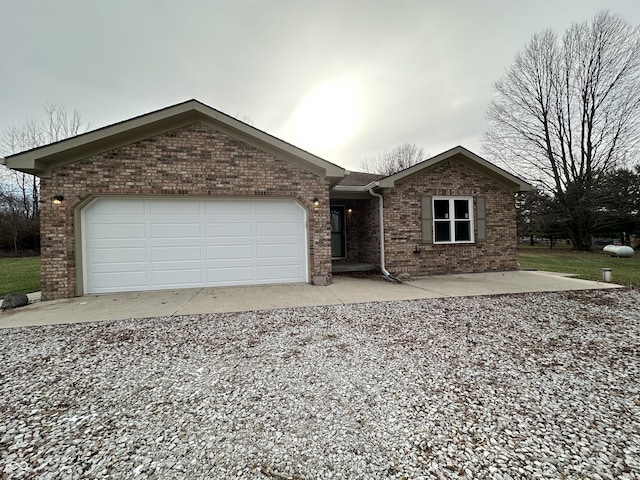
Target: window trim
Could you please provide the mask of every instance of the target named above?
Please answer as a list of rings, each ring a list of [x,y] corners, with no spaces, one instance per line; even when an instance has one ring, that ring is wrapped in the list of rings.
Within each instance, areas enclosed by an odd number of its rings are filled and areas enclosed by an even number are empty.
[[[434,245],[461,244],[471,244],[475,243],[475,231],[474,199],[473,196],[433,196],[431,200],[431,208],[432,216],[431,220],[432,228],[432,240]],[[455,240],[455,224],[456,220],[463,220],[469,222],[470,240],[463,240],[459,241]],[[446,219],[436,219],[435,212],[435,202],[445,200],[449,201],[449,211],[452,218]],[[449,222],[449,231],[451,240],[447,241],[436,241],[436,222]],[[463,200],[467,201],[469,208],[469,219],[459,219],[455,218],[455,200]]]

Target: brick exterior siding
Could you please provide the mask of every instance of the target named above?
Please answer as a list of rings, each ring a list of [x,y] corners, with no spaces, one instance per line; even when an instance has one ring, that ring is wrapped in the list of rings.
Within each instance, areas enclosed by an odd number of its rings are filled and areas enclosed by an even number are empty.
[[[464,162],[454,157],[432,168],[407,178],[384,194],[385,240],[386,267],[392,274],[409,273],[413,275],[468,273],[517,269],[516,230],[514,196],[507,187],[467,166]],[[426,196],[474,196],[474,219],[476,218],[476,197],[481,196],[486,198],[486,241],[469,244],[430,244],[422,242],[421,217],[421,197]],[[417,244],[421,253],[413,253]],[[477,226],[474,220],[474,225],[477,234]]]
[[[41,180],[41,198],[49,198],[59,194],[65,197],[63,205],[53,205],[49,202],[43,202],[41,214],[42,248],[42,300],[74,297],[77,293],[76,267],[78,207],[94,196],[103,194],[210,197],[259,197],[290,198],[298,200],[308,211],[309,267],[311,278],[316,284],[331,283],[331,264],[329,214],[329,188],[323,178],[287,161],[230,137],[204,124],[196,123],[79,161],[54,168],[51,177]],[[317,197],[320,203],[318,207],[313,207],[312,200]]]

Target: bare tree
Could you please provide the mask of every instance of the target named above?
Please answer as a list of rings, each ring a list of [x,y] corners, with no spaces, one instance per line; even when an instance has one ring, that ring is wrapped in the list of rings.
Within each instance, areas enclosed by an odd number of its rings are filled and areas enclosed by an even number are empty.
[[[70,114],[63,108],[53,102],[45,106],[45,118],[39,118],[31,117],[21,126],[12,125],[6,128],[0,136],[0,155],[5,156],[24,151],[61,140],[79,134],[81,129],[88,129],[89,125],[84,124],[79,113],[75,110]],[[5,183],[10,185],[10,189],[13,196],[19,198],[20,210],[25,218],[36,219],[39,214],[40,197],[39,192],[39,182],[37,177],[21,172],[4,169],[2,176]]]
[[[365,159],[361,161],[361,167],[367,172],[387,175],[391,175],[423,161],[429,158],[424,154],[424,149],[413,144],[406,143],[396,147],[390,151],[379,154],[377,157]]]
[[[37,250],[39,243],[39,230],[37,220],[25,216],[24,209],[21,198],[12,191],[8,191],[5,184],[0,184],[0,249],[17,253],[21,250]]]
[[[248,125],[253,126],[254,126],[254,122],[252,118],[247,114],[243,114],[239,112],[236,112],[236,113],[233,117],[238,120]]]
[[[592,194],[605,173],[637,157],[640,134],[640,29],[632,27],[619,17],[603,11],[590,23],[573,24],[561,39],[551,30],[535,35],[509,68],[503,78],[495,84],[495,95],[488,112],[489,127],[484,139],[485,152],[499,163],[553,193],[565,218],[574,250],[591,250],[591,235],[596,223]]]

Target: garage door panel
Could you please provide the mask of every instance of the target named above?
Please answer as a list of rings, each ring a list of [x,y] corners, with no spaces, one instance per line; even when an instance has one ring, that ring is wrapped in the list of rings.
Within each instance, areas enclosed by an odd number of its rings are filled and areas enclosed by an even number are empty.
[[[147,251],[146,248],[128,248],[94,248],[94,258],[95,265],[105,264],[112,265],[121,263],[125,265],[135,263],[147,263],[146,255]]]
[[[171,262],[194,261],[202,261],[202,248],[199,246],[186,246],[182,247],[176,246],[167,246],[163,247],[151,247],[151,258],[152,262]]]
[[[290,258],[297,259],[301,256],[300,245],[296,244],[276,244],[272,245],[257,245],[257,259],[274,258]]]
[[[254,281],[254,266],[248,266],[242,267],[234,266],[227,267],[207,268],[207,280],[209,284],[226,285],[232,282],[236,284],[243,283],[250,283]]]
[[[200,202],[196,202],[186,199],[155,199],[148,202],[149,213],[153,216],[160,216],[164,217],[172,215],[190,215],[199,216],[201,212],[201,207]]]
[[[299,223],[286,222],[262,223],[262,222],[257,224],[257,235],[261,237],[266,236],[288,236],[286,235],[299,236],[300,234],[300,227]]]
[[[108,198],[100,199],[94,202],[90,206],[92,213],[102,217],[102,216],[115,215],[121,216],[138,215],[144,215],[146,206],[143,202],[131,202],[132,199],[112,197]]]
[[[250,199],[117,199],[104,197],[96,200],[82,211],[83,260],[85,293],[91,293],[205,286],[262,284],[307,281],[306,211],[293,200]]]
[[[207,238],[232,238],[237,237],[252,238],[254,229],[252,224],[248,222],[238,223],[230,223],[227,222],[223,223],[206,223],[206,234]]]
[[[152,280],[152,285],[155,287],[174,287],[177,283],[183,287],[193,287],[202,285],[204,281],[202,268],[200,266],[196,266],[196,268],[188,269],[189,268],[171,269],[154,269],[151,276]]]
[[[91,238],[96,239],[128,239],[135,238],[142,239],[146,238],[146,225],[138,223],[132,224],[120,225],[97,223],[92,230]]]
[[[268,216],[281,215],[288,216],[299,215],[303,209],[300,205],[292,201],[274,202],[265,202],[256,202],[256,213],[261,216]]]
[[[201,225],[188,223],[181,224],[177,223],[164,223],[160,224],[151,224],[151,235],[152,239],[159,238],[170,239],[201,238]]]
[[[236,267],[242,269],[248,268],[249,267],[254,268],[256,265],[256,259],[252,257],[253,258],[239,259],[230,259],[208,260],[205,266],[207,270],[224,269],[228,269]]]
[[[257,246],[262,245],[287,245],[291,244],[300,245],[297,241],[297,237],[291,236],[278,236],[266,237],[264,236],[259,238],[256,242]],[[304,248],[304,246],[301,247]]]
[[[275,281],[283,281],[287,279],[292,279],[299,278],[300,274],[300,267],[297,265],[279,265],[275,266],[259,266],[257,270],[258,272],[258,280],[263,282],[268,281],[268,282]]]
[[[253,259],[254,255],[254,248],[252,244],[247,245],[225,245],[211,246],[207,247],[207,260],[222,260],[224,259],[229,261]]]
[[[207,247],[218,248],[216,247],[235,246],[255,246],[255,239],[252,237],[229,237],[227,238],[208,238],[205,243]]]
[[[242,223],[253,224],[255,221],[255,215],[206,215],[205,217],[208,223],[216,224],[229,223]]]
[[[127,214],[123,212],[122,214],[104,215],[99,216],[99,224],[110,225],[136,224],[145,225],[146,223],[146,215],[133,215]]]
[[[147,250],[147,242],[143,239],[98,239],[92,241],[92,249],[98,250],[102,249],[107,250],[114,250],[114,254],[117,254],[118,251],[124,249],[143,249]]]
[[[253,214],[253,208],[252,201],[243,201],[223,200],[221,201],[213,201],[205,203],[205,214],[208,216],[213,216],[218,215],[224,217],[235,217],[243,215],[249,216]]]
[[[101,293],[136,290],[144,290],[147,284],[147,271],[132,271],[128,270],[119,272],[94,272],[93,289],[92,293]]]

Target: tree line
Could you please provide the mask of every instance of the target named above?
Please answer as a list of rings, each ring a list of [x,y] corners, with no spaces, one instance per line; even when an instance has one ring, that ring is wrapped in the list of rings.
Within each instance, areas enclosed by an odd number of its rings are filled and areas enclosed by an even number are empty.
[[[590,200],[592,208],[592,237],[606,239],[606,244],[611,240],[627,245],[633,244],[634,236],[640,235],[640,165],[632,169],[618,168],[607,173],[593,190]],[[518,235],[520,239],[527,238],[530,244],[534,244],[536,239],[545,239],[552,248],[558,240],[569,238],[568,229],[569,221],[563,207],[555,196],[540,189],[517,195],[516,203]]]
[[[40,246],[40,207],[41,203],[39,177],[0,166],[0,251],[13,254],[26,253],[38,253]],[[45,115],[41,118],[31,117],[22,125],[12,125],[4,129],[0,137],[0,156],[4,157],[16,153],[21,152],[73,136],[88,128],[77,111],[69,113],[63,108],[53,103],[45,106]]]

